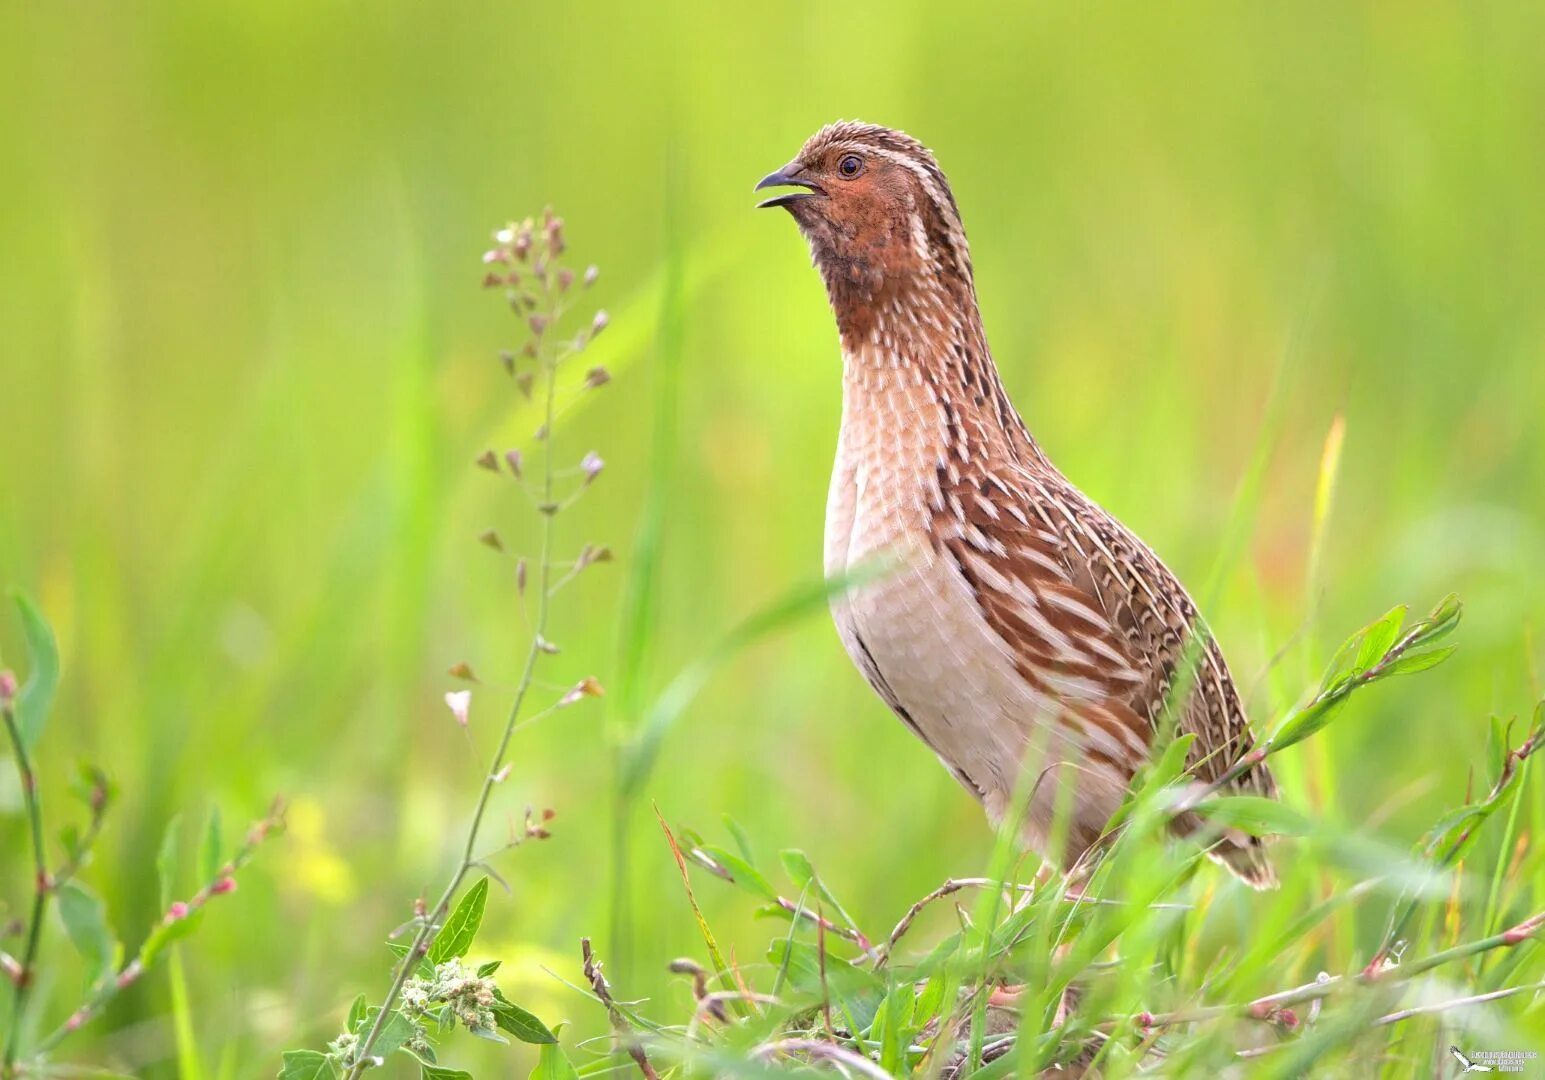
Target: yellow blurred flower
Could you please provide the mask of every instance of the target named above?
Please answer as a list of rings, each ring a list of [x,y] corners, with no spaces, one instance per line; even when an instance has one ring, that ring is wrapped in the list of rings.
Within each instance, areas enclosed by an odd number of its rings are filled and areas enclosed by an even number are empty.
[[[287,811],[287,842],[292,854],[293,877],[301,889],[317,899],[334,904],[343,904],[352,900],[357,892],[354,875],[349,865],[328,842],[325,836],[325,813],[320,803],[314,798],[302,796],[292,800]]]

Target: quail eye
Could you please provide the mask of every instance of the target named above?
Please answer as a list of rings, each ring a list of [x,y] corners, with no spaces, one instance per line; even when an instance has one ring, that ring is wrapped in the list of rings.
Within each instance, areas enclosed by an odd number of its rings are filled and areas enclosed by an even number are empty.
[[[863,161],[857,154],[849,154],[842,157],[838,164],[838,172],[844,179],[852,179],[859,175],[863,168]]]

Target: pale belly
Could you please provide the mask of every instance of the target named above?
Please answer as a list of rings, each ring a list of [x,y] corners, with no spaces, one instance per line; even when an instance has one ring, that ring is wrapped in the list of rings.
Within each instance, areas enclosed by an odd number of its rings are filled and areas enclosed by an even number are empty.
[[[1060,703],[1034,691],[1016,671],[1007,648],[980,615],[970,588],[952,561],[936,553],[918,528],[906,528],[907,514],[895,512],[894,487],[878,488],[862,469],[842,469],[840,456],[827,508],[826,571],[830,577],[882,559],[890,569],[879,578],[855,588],[832,602],[834,620],[847,652],[874,689],[984,807],[995,825],[1007,815],[1022,775],[1030,795],[1022,830],[1025,843],[1064,864],[1094,840],[1123,795],[1123,788],[1088,767],[1085,749],[1059,721]],[[1066,822],[1067,851],[1045,850],[1060,803]]]

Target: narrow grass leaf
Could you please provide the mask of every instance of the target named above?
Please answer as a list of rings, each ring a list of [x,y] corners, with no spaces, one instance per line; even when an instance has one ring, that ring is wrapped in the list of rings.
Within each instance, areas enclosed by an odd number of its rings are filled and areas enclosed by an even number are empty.
[[[1219,796],[1201,803],[1194,808],[1194,812],[1220,825],[1241,830],[1253,836],[1281,835],[1286,836],[1302,836],[1312,832],[1314,824],[1299,811],[1279,801],[1255,796]]]
[[[885,572],[886,565],[878,562],[852,572],[793,589],[782,598],[750,617],[725,636],[713,650],[683,670],[651,704],[645,713],[640,731],[624,752],[619,781],[627,792],[636,793],[651,773],[664,738],[717,670],[743,650],[773,633],[818,610],[825,610],[831,599]]]

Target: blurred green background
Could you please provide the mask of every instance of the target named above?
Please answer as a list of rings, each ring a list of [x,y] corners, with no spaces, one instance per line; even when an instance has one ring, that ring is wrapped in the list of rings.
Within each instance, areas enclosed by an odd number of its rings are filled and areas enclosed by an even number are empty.
[[[123,792],[89,880],[131,944],[158,913],[153,859],[167,818],[180,810],[188,832],[218,802],[232,835],[279,791],[292,799],[291,824],[183,949],[203,1066],[267,1076],[281,1046],[324,1043],[356,993],[382,994],[390,958],[379,942],[450,868],[525,636],[510,567],[474,542],[492,524],[516,547],[532,533],[524,499],[469,463],[481,449],[526,439],[534,421],[494,359],[517,328],[478,283],[489,230],[552,203],[565,217],[575,258],[603,268],[593,296],[614,318],[594,354],[617,378],[566,418],[557,445],[573,459],[594,448],[609,464],[588,498],[559,520],[561,544],[610,543],[619,561],[587,572],[557,602],[553,686],[593,673],[614,692],[521,733],[497,814],[551,806],[554,837],[500,859],[514,898],[490,898],[487,947],[505,960],[506,988],[544,1017],[604,1031],[600,1012],[541,969],[578,979],[577,938],[594,935],[621,994],[682,1015],[689,995],[662,968],[702,947],[650,808],[723,841],[729,813],[763,851],[802,846],[874,935],[945,876],[979,872],[991,839],[977,808],[852,672],[824,614],[756,647],[719,675],[670,735],[633,827],[629,942],[611,932],[612,745],[634,721],[617,686],[619,609],[643,507],[660,498],[664,542],[642,696],[760,606],[818,575],[825,492],[839,409],[839,355],[820,284],[786,215],[753,212],[750,186],[825,122],[852,116],[902,127],[935,148],[966,216],[989,335],[1011,393],[1055,462],[1153,544],[1196,592],[1227,567],[1207,612],[1262,723],[1307,685],[1339,639],[1398,601],[1424,607],[1451,590],[1468,602],[1461,652],[1442,672],[1362,696],[1326,742],[1282,758],[1287,798],[1407,843],[1462,794],[1492,713],[1524,713],[1539,693],[1545,542],[1545,267],[1542,9],[1528,5],[827,5],[606,5],[284,3],[3,4],[0,28],[0,580],[34,595],[60,634],[66,677],[40,757],[55,793],[78,756],[104,764]],[[164,973],[116,1004],[65,1056],[153,1075],[175,1074]],[[696,890],[722,941],[753,962],[777,929],[752,921],[746,898],[706,878]],[[0,777],[4,897],[13,913],[27,895],[24,824],[10,767]],[[1338,415],[1346,443],[1316,581],[1308,577],[1322,449]],[[465,658],[492,684],[474,691],[475,758],[442,703],[448,665]],[[662,398],[676,413],[663,485],[650,463]],[[81,991],[67,965],[42,988],[56,1017]],[[7,611],[0,640],[8,664],[23,665],[19,626]],[[1235,499],[1258,454],[1269,454],[1258,501]],[[1223,550],[1231,516],[1248,530],[1236,559]]]

